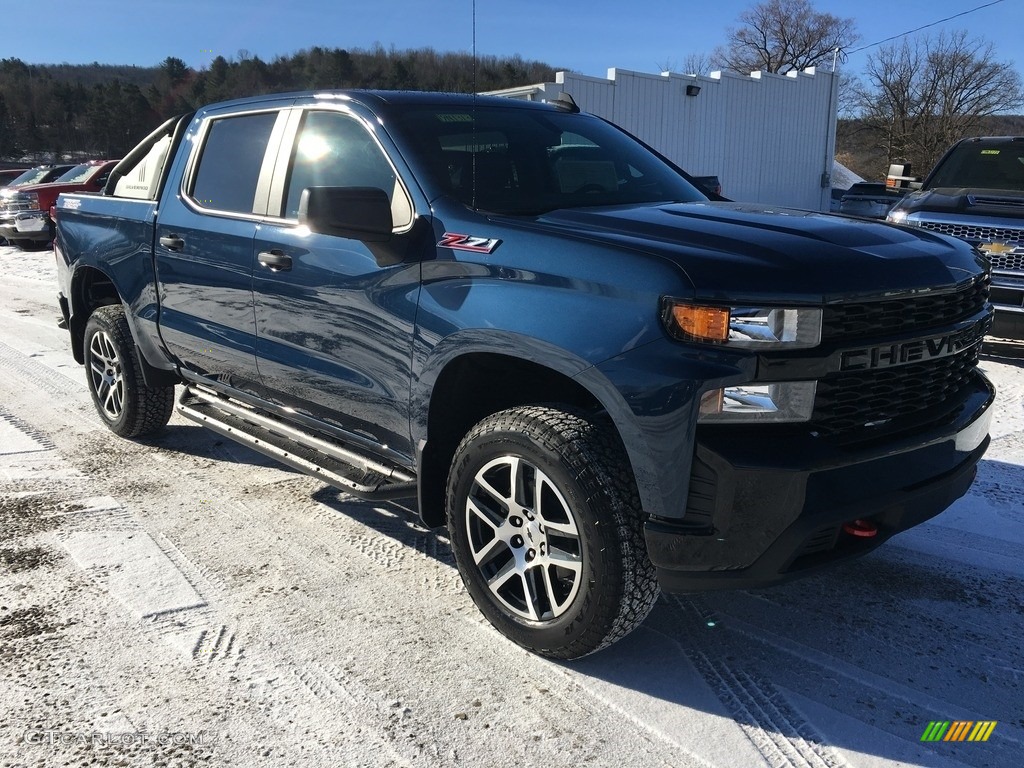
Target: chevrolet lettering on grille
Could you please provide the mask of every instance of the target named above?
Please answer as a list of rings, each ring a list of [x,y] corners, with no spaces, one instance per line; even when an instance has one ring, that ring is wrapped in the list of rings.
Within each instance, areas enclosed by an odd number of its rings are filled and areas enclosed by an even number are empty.
[[[969,348],[980,342],[989,328],[987,321],[981,321],[959,332],[942,336],[843,352],[841,356],[840,371],[868,370],[891,367],[947,357]]]

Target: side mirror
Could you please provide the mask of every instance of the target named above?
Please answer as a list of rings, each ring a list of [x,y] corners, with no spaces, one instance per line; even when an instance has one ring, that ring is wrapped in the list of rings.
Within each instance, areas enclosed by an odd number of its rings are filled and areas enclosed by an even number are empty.
[[[382,189],[369,187],[311,187],[303,189],[300,199],[298,217],[299,223],[318,233],[355,239],[365,242],[383,242],[391,239],[394,226],[390,201],[386,192]]]

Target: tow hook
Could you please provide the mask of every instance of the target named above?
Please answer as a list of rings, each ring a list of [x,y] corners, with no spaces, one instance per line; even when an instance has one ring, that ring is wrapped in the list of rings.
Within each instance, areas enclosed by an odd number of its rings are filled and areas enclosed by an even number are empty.
[[[878,532],[878,527],[874,522],[864,519],[856,519],[843,524],[842,528],[844,532],[857,537],[868,538],[876,536]]]

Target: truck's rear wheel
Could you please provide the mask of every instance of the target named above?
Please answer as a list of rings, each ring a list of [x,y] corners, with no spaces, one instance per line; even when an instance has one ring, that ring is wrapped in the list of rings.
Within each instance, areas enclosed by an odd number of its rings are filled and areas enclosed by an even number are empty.
[[[145,383],[124,312],[121,306],[104,306],[95,310],[87,322],[84,340],[85,364],[90,392],[97,411],[109,429],[120,436],[129,438],[142,436],[160,431],[170,419],[174,402],[174,386],[149,387]]]
[[[456,452],[448,482],[448,525],[459,570],[470,595],[489,621],[506,636],[535,653],[568,660],[594,652],[625,636],[647,616],[659,593],[655,574],[646,554],[637,492],[624,451],[610,427],[584,416],[545,406],[524,406],[493,414],[476,425],[463,440]]]

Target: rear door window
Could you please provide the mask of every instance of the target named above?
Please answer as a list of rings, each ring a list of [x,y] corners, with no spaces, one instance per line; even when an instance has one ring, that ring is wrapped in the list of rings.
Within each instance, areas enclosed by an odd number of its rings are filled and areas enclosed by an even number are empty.
[[[219,211],[253,214],[256,192],[268,144],[278,113],[274,111],[212,120],[206,132],[204,144],[188,195],[194,203],[204,208]]]

